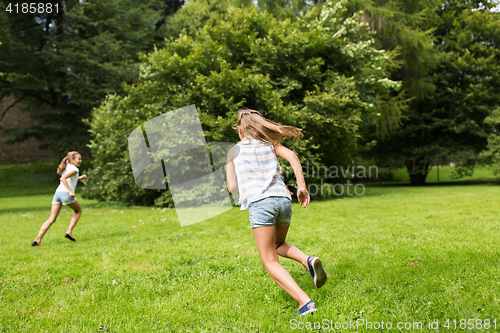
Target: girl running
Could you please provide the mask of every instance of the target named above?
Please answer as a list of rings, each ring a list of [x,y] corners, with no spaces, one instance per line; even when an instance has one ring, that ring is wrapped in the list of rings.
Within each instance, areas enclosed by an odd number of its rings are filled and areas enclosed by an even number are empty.
[[[37,246],[41,244],[41,241],[45,233],[56,220],[63,205],[67,205],[74,210],[75,213],[70,222],[70,224],[64,237],[72,241],[75,241],[72,234],[72,231],[79,219],[82,212],[81,207],[75,196],[75,191],[78,180],[87,178],[86,175],[79,176],[79,167],[82,161],[81,155],[77,151],[72,151],[67,153],[66,157],[61,162],[57,170],[57,174],[60,175],[60,183],[54,194],[52,203],[51,214],[48,220],[43,224],[37,237],[32,243],[32,246]]]
[[[292,244],[285,242],[290,223],[292,214],[290,193],[280,176],[280,168],[277,157],[281,157],[289,161],[294,171],[298,184],[297,197],[300,205],[305,208],[310,202],[310,197],[306,187],[300,162],[296,154],[279,143],[286,138],[302,136],[301,130],[291,126],[283,126],[268,120],[261,116],[259,112],[254,110],[244,109],[239,112],[238,116],[237,127],[241,141],[229,151],[227,161],[227,183],[229,192],[239,191],[239,201],[241,211],[249,207],[249,218],[257,248],[265,268],[274,281],[299,303],[299,309],[293,314],[304,315],[318,310],[315,304],[297,284],[287,270],[280,265],[278,255],[287,258],[293,259],[303,264],[310,273],[318,289],[325,284],[327,277],[326,273],[319,258],[308,256]]]

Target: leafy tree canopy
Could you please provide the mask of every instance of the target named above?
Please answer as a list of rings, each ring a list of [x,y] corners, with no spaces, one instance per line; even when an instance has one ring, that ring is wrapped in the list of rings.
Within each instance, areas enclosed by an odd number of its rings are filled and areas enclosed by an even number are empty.
[[[443,61],[429,73],[428,80],[435,86],[435,93],[412,103],[411,113],[401,129],[391,134],[377,145],[374,152],[380,161],[388,161],[394,165],[406,165],[413,184],[423,184],[433,161],[441,157],[446,157],[455,161],[459,166],[456,170],[456,177],[470,175],[478,154],[485,148],[487,135],[493,130],[491,141],[495,140],[494,114],[490,113],[500,105],[500,63],[499,42],[500,22],[498,14],[490,11],[491,2],[467,1],[449,1],[438,9],[435,23],[433,47],[443,54]],[[490,115],[489,122],[483,122]]]
[[[70,150],[77,150],[86,155],[89,138],[88,127],[82,123],[82,118],[88,117],[93,107],[98,106],[106,94],[121,91],[121,82],[136,82],[139,74],[137,53],[151,51],[159,39],[163,43],[161,31],[155,31],[155,23],[172,7],[166,7],[170,1],[150,0],[136,1],[132,0],[82,1],[71,0],[67,1],[48,1],[54,5],[58,4],[59,11],[39,13],[9,13],[5,11],[7,2],[0,3],[0,97],[14,95],[16,100],[28,103],[32,117],[41,121],[40,125],[25,129],[12,129],[1,132],[10,139],[10,143],[18,142],[34,137],[42,142],[41,148],[56,148],[63,154]],[[36,5],[49,2],[35,1]]]
[[[372,34],[367,24],[359,20],[360,13],[346,15],[346,0],[324,5],[319,13],[314,13],[294,22],[277,20],[267,13],[259,13],[256,8],[240,9],[232,7],[214,23],[209,23],[192,37],[182,33],[177,39],[169,41],[165,48],[141,57],[141,84],[124,86],[126,96],[110,95],[102,105],[94,111],[90,124],[93,137],[90,147],[95,158],[85,195],[101,200],[163,205],[170,203],[169,192],[147,191],[135,185],[128,154],[127,137],[136,127],[160,114],[191,104],[197,105],[207,141],[238,142],[238,136],[233,128],[238,110],[244,106],[261,111],[265,117],[277,122],[303,128],[304,140],[284,142],[304,161],[308,160],[311,165],[329,165],[348,164],[356,154],[360,123],[364,121],[376,121],[378,111],[378,97],[399,88],[400,84],[388,79],[385,70],[391,58],[384,52],[375,49]]]

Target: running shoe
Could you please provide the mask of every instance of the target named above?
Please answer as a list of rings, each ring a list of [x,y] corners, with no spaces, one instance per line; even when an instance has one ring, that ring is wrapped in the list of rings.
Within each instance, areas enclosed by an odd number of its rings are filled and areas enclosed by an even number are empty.
[[[69,239],[74,242],[76,241],[73,237],[66,233],[64,237]]]
[[[317,257],[308,257],[307,261],[310,273],[317,288],[321,287],[325,284],[327,279],[327,275],[325,271],[319,258]]]
[[[298,316],[297,315],[301,316],[317,311],[317,309],[314,302],[311,300],[302,307],[297,311],[293,313],[294,316]]]

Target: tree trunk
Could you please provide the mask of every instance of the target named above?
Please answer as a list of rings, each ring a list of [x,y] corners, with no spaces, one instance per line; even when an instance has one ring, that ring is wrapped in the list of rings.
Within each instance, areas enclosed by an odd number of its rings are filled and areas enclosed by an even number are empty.
[[[417,186],[424,185],[425,185],[426,177],[428,175],[420,174],[410,174],[411,185]]]
[[[419,158],[418,159],[410,161],[405,162],[412,186],[418,186],[425,185],[427,176],[430,170],[431,163],[423,159]]]

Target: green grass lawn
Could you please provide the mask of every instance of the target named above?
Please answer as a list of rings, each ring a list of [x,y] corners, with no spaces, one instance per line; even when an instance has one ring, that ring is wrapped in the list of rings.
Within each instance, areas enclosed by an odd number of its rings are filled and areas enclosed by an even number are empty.
[[[495,176],[490,169],[485,166],[480,165],[475,167],[473,175],[471,176],[464,177],[460,179],[455,179],[451,178],[454,167],[448,166],[439,166],[439,182],[500,182],[500,177]],[[393,171],[394,178],[394,182],[401,182],[410,183],[410,179],[407,172],[406,168],[402,168]],[[426,179],[426,183],[438,183],[438,168],[435,166],[433,166]]]
[[[285,259],[279,259],[303,289],[315,302],[319,310],[315,315],[292,320],[291,313],[297,310],[297,303],[272,281],[260,262],[248,220],[248,211],[232,210],[209,220],[181,228],[174,210],[145,207],[95,208],[95,202],[77,197],[83,208],[83,214],[73,233],[77,241],[73,243],[63,237],[72,214],[68,207],[64,207],[58,219],[45,236],[40,247],[30,246],[40,227],[49,215],[52,196],[58,183],[52,176],[54,165],[47,166],[48,175],[41,171],[36,175],[26,177],[24,173],[44,169],[35,164],[30,166],[0,167],[0,332],[99,332],[118,332],[289,332],[299,325],[349,322],[361,319],[372,322],[391,322],[395,331],[421,331],[416,328],[396,330],[397,322],[422,322],[426,332],[430,321],[456,320],[457,326],[433,331],[458,331],[461,319],[490,320],[490,332],[500,331],[500,270],[499,187],[495,185],[473,185],[410,187],[367,187],[365,196],[311,203],[305,210],[295,205],[288,239],[307,254],[321,257],[330,278],[322,289],[316,289],[305,268],[298,263]],[[360,326],[358,331],[371,331]],[[471,331],[482,331],[476,326]]]

